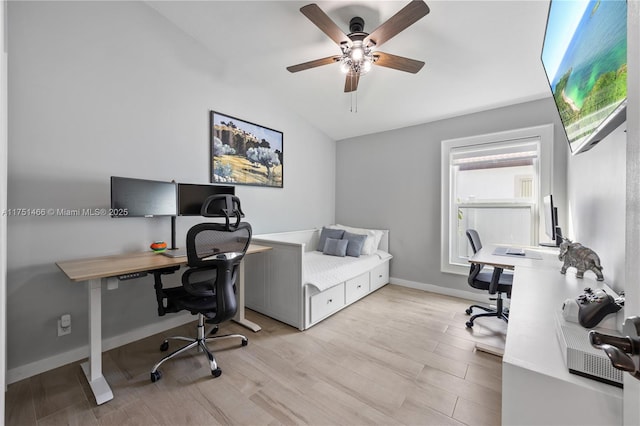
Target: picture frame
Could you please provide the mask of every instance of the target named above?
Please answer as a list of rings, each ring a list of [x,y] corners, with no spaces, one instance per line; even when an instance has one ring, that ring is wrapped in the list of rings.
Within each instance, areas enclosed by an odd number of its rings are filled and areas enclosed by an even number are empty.
[[[211,169],[210,178],[212,183],[230,185],[248,185],[279,188],[283,188],[283,132],[215,111],[210,111],[210,129]]]

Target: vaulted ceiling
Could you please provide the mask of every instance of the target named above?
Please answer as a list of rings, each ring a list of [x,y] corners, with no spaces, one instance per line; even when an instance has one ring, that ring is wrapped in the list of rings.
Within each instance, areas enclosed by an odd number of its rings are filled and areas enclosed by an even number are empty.
[[[286,1],[150,1],[149,5],[212,52],[231,80],[258,86],[336,140],[413,125],[550,96],[540,57],[548,6],[546,1],[473,0],[467,1],[449,0],[445,1],[427,1],[431,13],[382,45],[381,51],[423,61],[427,64],[418,74],[412,74],[377,66],[361,78],[357,92],[351,95],[343,93],[345,77],[336,63],[292,74],[285,70],[287,66],[339,54],[338,46],[298,10],[311,2]],[[318,6],[347,34],[351,17],[360,16],[365,20],[365,32],[371,32],[405,6],[408,0],[396,1],[318,1]]]

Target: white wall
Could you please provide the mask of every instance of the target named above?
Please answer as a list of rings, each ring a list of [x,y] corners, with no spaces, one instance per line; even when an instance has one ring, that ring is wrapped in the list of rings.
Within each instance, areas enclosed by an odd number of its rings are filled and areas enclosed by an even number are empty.
[[[256,233],[312,228],[335,221],[335,142],[257,87],[239,85],[225,77],[223,59],[202,47],[141,2],[9,2],[9,149],[8,202],[9,208],[85,208],[108,207],[110,196],[109,177],[113,175],[197,183],[208,183],[210,157],[209,142],[209,110],[215,110],[284,131],[284,189],[237,186],[244,210]],[[170,240],[169,218],[136,218],[28,216],[8,218],[8,362],[10,370],[87,345],[87,285],[72,283],[56,268],[54,261],[129,251],[146,250],[153,240]],[[103,337],[109,338],[158,321],[151,277],[121,283],[120,288],[103,294]],[[56,337],[56,319],[65,312],[72,315],[72,335]],[[178,235],[183,237],[187,229],[201,218],[178,218]]]
[[[628,92],[626,162],[626,211],[625,248],[626,262],[624,278],[625,282],[625,312],[628,316],[640,314],[640,264],[638,260],[640,256],[640,2],[636,0],[628,1],[628,20],[627,24],[628,34],[628,65],[627,86]],[[640,405],[636,402],[640,400],[640,382],[630,375],[624,375],[623,423],[626,426],[640,425]]]
[[[592,249],[599,255],[603,268],[604,279],[615,291],[624,290],[625,246],[626,184],[626,125],[622,125],[590,150],[569,158],[568,165],[568,180],[569,210],[571,221],[565,234],[570,238]]]
[[[469,291],[465,276],[440,272],[440,197],[441,185],[440,168],[441,140],[478,135],[554,123],[554,141],[553,194],[559,208],[561,225],[565,226],[564,213],[566,209],[566,160],[568,148],[553,101],[549,98],[396,130],[343,140],[337,142],[337,154],[336,221],[340,223],[390,230],[390,250],[394,257],[391,263],[391,275],[396,282],[421,288],[423,284],[439,286],[448,289]]]

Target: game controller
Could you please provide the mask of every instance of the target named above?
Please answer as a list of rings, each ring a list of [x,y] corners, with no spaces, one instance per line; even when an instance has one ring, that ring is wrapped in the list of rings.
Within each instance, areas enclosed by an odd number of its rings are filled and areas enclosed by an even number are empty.
[[[620,310],[624,304],[624,298],[622,297],[615,299],[602,289],[593,290],[587,287],[582,294],[577,297],[576,301],[579,309],[578,314],[578,321],[580,325],[586,328],[592,328],[599,324],[608,314],[614,313]]]

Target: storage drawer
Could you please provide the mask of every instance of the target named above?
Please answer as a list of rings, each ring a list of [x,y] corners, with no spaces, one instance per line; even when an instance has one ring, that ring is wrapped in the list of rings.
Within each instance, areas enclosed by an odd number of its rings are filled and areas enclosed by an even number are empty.
[[[345,305],[345,287],[344,282],[338,285],[324,291],[311,297],[311,322],[313,323],[320,320],[341,308]]]
[[[366,273],[345,282],[345,296],[346,304],[349,304],[357,300],[365,295],[369,293],[369,273]]]
[[[389,263],[387,260],[386,262],[376,267],[370,271],[370,278],[371,292],[383,286],[389,282]]]

